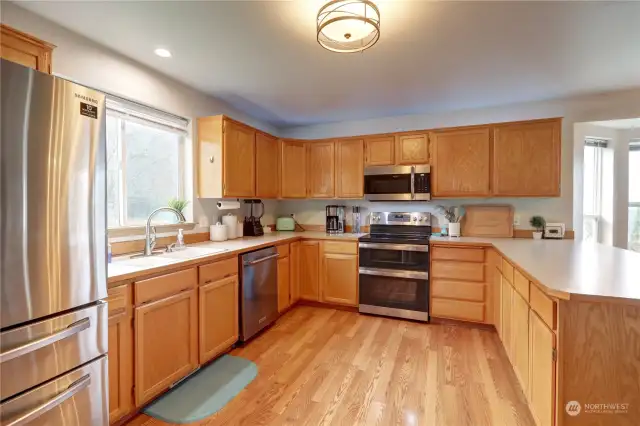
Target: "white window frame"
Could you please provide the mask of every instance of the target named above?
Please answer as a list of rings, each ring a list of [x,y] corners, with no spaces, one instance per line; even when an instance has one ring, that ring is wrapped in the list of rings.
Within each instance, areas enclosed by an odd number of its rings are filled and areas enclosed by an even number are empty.
[[[629,143],[629,151],[640,151],[640,139],[632,139]],[[628,200],[628,208],[633,208],[631,207],[640,208],[640,202],[633,202],[630,200]],[[630,239],[631,231],[629,228],[628,233],[628,239],[627,244],[631,243]],[[630,186],[631,182],[629,182]]]
[[[173,132],[181,135],[178,150],[178,198],[192,201],[190,197],[186,197],[186,143],[188,139],[188,132],[189,120],[181,117],[158,110],[124,99],[109,95],[107,99],[107,115],[118,119],[117,147],[119,168],[118,172],[119,208],[118,226],[109,225],[108,229],[118,229],[139,227],[145,224],[138,222],[128,222],[127,218],[126,159],[126,142],[123,137],[125,131],[126,121],[137,122],[143,125]]]
[[[598,148],[596,159],[595,179],[594,212],[589,214],[583,212],[583,222],[590,221],[595,221],[595,242],[600,242],[600,227],[599,227],[602,215],[602,195],[603,173],[603,161],[604,151],[608,146],[608,140],[604,139],[587,137],[584,142],[584,146],[590,146]],[[583,189],[583,198],[584,196],[584,187]]]

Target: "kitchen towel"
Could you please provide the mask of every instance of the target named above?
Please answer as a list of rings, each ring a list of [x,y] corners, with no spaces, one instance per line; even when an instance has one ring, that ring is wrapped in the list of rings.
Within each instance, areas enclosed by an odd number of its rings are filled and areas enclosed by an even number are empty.
[[[258,371],[256,364],[244,358],[228,355],[224,355],[169,391],[143,410],[145,414],[169,423],[178,424],[186,424],[196,422],[212,415],[219,411],[252,381],[256,376]]]

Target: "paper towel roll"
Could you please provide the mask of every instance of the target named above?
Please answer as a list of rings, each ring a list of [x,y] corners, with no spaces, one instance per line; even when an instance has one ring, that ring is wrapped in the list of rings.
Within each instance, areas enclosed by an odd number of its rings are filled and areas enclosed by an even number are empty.
[[[217,202],[217,208],[220,210],[240,209],[241,205],[239,201],[233,201],[221,200]]]

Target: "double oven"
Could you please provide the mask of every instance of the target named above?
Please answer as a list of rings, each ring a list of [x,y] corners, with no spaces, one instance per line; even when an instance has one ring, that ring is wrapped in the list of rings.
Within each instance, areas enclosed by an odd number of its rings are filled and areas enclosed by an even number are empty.
[[[359,238],[359,312],[382,315],[422,321],[429,321],[429,239],[431,230],[429,213],[406,213],[380,212],[371,214],[371,234]]]

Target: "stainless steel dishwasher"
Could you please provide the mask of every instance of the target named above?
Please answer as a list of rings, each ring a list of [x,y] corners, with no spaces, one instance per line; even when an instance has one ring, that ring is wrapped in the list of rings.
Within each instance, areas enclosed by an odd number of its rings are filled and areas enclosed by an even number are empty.
[[[244,254],[240,258],[241,280],[240,309],[240,341],[245,342],[276,320],[278,316],[277,296],[277,260],[278,254],[276,248],[272,246]]]

